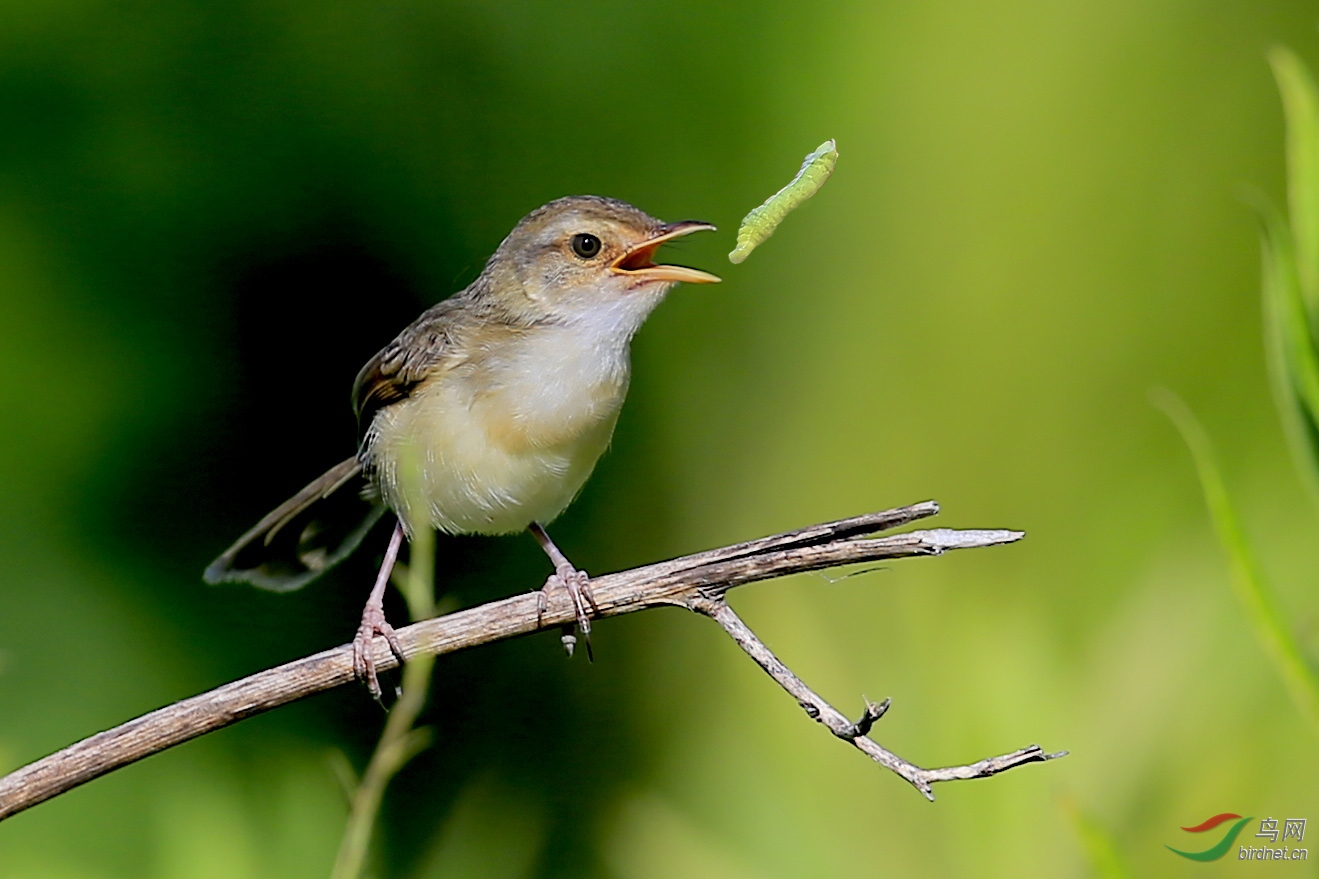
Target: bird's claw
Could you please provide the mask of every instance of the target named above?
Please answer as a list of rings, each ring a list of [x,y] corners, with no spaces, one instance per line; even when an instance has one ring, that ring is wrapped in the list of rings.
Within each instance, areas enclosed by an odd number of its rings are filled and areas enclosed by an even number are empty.
[[[548,605],[549,594],[552,589],[565,589],[574,607],[575,625],[565,625],[561,639],[566,653],[571,658],[577,641],[575,630],[579,629],[586,646],[588,658],[592,658],[590,635],[591,630],[590,615],[592,611],[598,613],[599,609],[589,589],[589,576],[584,572],[568,566],[558,568],[555,574],[550,576],[540,592],[538,607],[541,614]]]
[[[362,620],[353,642],[353,664],[354,674],[357,679],[364,682],[370,694],[377,702],[381,702],[382,691],[377,674],[373,649],[373,640],[377,634],[383,636],[401,667],[406,659],[394,629],[386,620],[383,609],[380,605],[368,604],[363,612]]]

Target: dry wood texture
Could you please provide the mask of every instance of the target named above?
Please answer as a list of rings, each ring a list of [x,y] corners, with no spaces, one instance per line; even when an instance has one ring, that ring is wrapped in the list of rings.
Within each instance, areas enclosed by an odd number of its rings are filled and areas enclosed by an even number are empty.
[[[948,550],[988,546],[1018,541],[1024,534],[1006,530],[923,530],[881,537],[866,536],[937,514],[939,506],[932,501],[819,525],[594,578],[590,586],[599,617],[609,617],[660,606],[682,606],[715,619],[743,649],[802,705],[809,715],[915,786],[930,799],[932,782],[988,776],[1024,763],[1057,758],[1036,746],[964,766],[927,770],[912,765],[865,737],[888,703],[870,707],[855,725],[811,691],[752,633],[723,600],[729,589],[755,581],[860,562],[939,554]],[[261,672],[172,704],[85,739],[0,778],[0,820],[125,765],[262,712],[353,681],[352,647],[344,645]],[[535,591],[400,628],[397,634],[406,657],[443,654],[574,622],[574,608],[566,595],[556,597],[542,613]],[[398,664],[381,637],[374,642],[376,665],[383,670]]]

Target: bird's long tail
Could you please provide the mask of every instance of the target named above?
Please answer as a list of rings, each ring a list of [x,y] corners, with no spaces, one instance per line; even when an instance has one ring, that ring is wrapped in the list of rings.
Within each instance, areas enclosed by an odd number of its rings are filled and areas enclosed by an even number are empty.
[[[291,591],[306,585],[351,553],[385,511],[384,507],[364,497],[365,478],[360,462],[354,456],[336,465],[267,515],[208,566],[203,575],[208,583],[245,582],[274,591]]]

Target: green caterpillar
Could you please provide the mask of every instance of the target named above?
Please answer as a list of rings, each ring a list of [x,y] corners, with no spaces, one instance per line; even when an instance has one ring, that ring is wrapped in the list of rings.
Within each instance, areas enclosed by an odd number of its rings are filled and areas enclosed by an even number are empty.
[[[817,192],[833,172],[837,162],[838,153],[834,139],[830,139],[806,157],[798,173],[790,182],[744,218],[738,231],[736,248],[729,254],[730,261],[735,264],[743,262],[754,248],[769,238],[786,215]]]

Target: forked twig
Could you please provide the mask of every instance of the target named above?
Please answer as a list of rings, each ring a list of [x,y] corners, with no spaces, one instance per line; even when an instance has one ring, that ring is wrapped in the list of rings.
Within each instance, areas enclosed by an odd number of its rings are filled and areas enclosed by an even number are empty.
[[[868,704],[861,718],[854,724],[800,680],[752,631],[722,598],[702,598],[694,604],[693,609],[714,619],[747,654],[794,698],[808,715],[824,725],[837,737],[852,744],[875,761],[908,781],[928,799],[933,801],[932,783],[991,776],[1026,763],[1047,761],[1066,755],[1067,751],[1047,753],[1037,744],[1001,756],[983,759],[972,764],[934,769],[923,769],[894,754],[866,736],[874,723],[890,708],[891,700]]]
[[[1020,765],[1059,757],[1036,746],[964,766],[924,770],[880,747],[866,736],[889,703],[871,706],[855,725],[807,687],[763,645],[723,600],[728,590],[747,583],[853,563],[939,554],[951,549],[982,547],[1014,542],[1025,536],[1017,531],[930,529],[874,538],[866,536],[937,514],[938,504],[928,502],[836,521],[594,578],[590,585],[601,618],[663,606],[682,606],[714,618],[808,713],[932,799],[932,782],[983,777]],[[344,645],[261,672],[172,704],[85,739],[0,778],[0,820],[118,768],[243,719],[353,681],[352,647]],[[574,622],[575,611],[567,596],[541,611],[538,590],[414,624],[396,632],[405,657],[444,654],[545,629],[555,630]],[[397,662],[382,637],[373,644],[378,669],[396,668]]]

